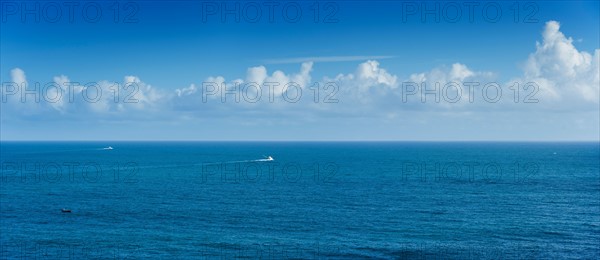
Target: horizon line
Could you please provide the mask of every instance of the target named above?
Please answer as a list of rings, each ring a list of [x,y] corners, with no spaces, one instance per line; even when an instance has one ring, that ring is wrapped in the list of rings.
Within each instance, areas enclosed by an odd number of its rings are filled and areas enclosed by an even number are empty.
[[[54,140],[30,139],[16,139],[12,140],[0,140],[0,142],[507,142],[505,143],[514,142],[531,142],[529,143],[538,142],[590,142],[600,142],[600,140],[209,140],[195,139],[183,140],[185,139],[177,140],[168,139],[150,140],[144,140],[140,139],[136,140],[78,140],[74,139]]]

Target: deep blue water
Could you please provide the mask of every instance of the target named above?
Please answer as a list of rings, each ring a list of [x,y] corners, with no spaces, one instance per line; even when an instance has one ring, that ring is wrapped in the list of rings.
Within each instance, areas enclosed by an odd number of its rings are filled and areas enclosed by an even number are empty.
[[[600,155],[598,143],[549,143],[329,142],[1,142],[0,228],[1,258],[75,259],[90,258],[144,259],[149,258],[180,259],[285,259],[309,258],[314,259],[376,258],[389,259],[486,259],[577,258],[598,259],[600,255]],[[259,161],[264,155],[272,155],[276,161]],[[62,208],[71,209],[72,213],[61,213]],[[114,150],[102,150],[111,145]]]

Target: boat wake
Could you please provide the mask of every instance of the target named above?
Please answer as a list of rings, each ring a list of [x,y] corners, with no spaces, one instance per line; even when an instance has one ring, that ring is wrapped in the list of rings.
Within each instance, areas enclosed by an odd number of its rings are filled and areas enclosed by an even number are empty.
[[[193,167],[191,166],[208,165],[218,165],[227,164],[242,163],[265,162],[270,162],[275,160],[272,156],[265,156],[261,159],[247,160],[230,161],[220,162],[213,162],[197,164],[184,164],[162,165],[151,165],[141,166],[136,164],[121,166],[126,168],[129,167],[136,170],[143,169],[147,169],[170,168],[176,168],[184,166]],[[4,169],[0,169],[0,173],[4,174],[7,173],[17,172],[17,170],[11,169],[6,169],[2,168]],[[109,147],[97,149],[95,150],[111,150],[115,149],[109,146]],[[113,168],[109,167],[110,170],[114,170],[119,168]]]
[[[274,161],[274,158],[271,156],[263,156],[266,157],[262,159],[248,160],[232,161],[220,162],[208,163],[204,163],[204,165],[223,164],[243,163],[262,162],[267,162]]]

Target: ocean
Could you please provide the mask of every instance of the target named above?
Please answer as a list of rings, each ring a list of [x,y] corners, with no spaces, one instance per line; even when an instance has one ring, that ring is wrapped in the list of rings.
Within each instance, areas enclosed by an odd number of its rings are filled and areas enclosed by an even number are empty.
[[[600,259],[600,147],[598,142],[1,142],[0,209],[0,259],[376,259]]]

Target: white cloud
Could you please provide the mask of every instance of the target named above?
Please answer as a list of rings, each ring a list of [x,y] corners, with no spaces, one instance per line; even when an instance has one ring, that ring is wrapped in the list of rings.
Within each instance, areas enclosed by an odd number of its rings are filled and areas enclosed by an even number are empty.
[[[235,79],[226,84],[226,80],[223,76],[209,77],[203,82],[206,82],[214,83],[219,86],[224,86],[228,89],[233,89],[234,86],[242,86],[245,84],[257,84],[262,90],[263,95],[268,95],[267,85],[273,85],[273,92],[275,97],[281,97],[284,91],[290,91],[290,89],[286,89],[287,85],[291,83],[294,83],[301,88],[306,88],[311,81],[311,74],[313,63],[311,62],[305,62],[301,64],[300,72],[296,73],[288,74],[280,70],[276,70],[270,76],[265,66],[259,66],[248,68],[245,78],[245,80],[239,79]],[[212,95],[211,98],[216,99],[220,99],[220,96],[216,95]],[[247,91],[240,87],[237,91]],[[179,89],[175,92],[183,92],[183,89]],[[268,100],[267,96],[263,97]]]
[[[418,83],[421,88],[417,96],[412,98],[421,103],[424,99],[428,105],[438,105],[444,108],[462,108],[471,102],[479,104],[484,103],[481,94],[482,85],[494,83],[495,77],[494,73],[478,71],[473,71],[464,64],[458,63],[454,63],[450,67],[442,66],[435,68],[428,72],[417,73],[411,74],[405,82]],[[426,92],[432,90],[437,88],[439,103],[434,102],[436,97]],[[469,86],[472,82],[479,85],[473,87],[472,94]]]
[[[187,111],[200,112],[191,116],[197,117],[222,115],[217,111],[263,114],[269,116],[276,112],[289,115],[296,113],[312,113],[319,117],[323,111],[352,116],[381,116],[385,118],[392,118],[404,110],[427,109],[434,107],[451,110],[475,111],[482,108],[469,103],[470,93],[464,89],[459,103],[437,102],[422,103],[422,93],[414,95],[408,103],[404,103],[402,97],[402,82],[425,83],[428,89],[434,88],[437,82],[442,86],[452,82],[464,86],[464,82],[478,82],[482,84],[493,82],[496,77],[494,73],[475,70],[459,62],[450,65],[437,67],[427,71],[406,74],[402,77],[388,71],[376,60],[370,59],[358,64],[354,71],[332,77],[325,76],[316,82],[322,84],[333,81],[338,82],[339,90],[336,97],[340,102],[333,105],[313,102],[312,92],[306,88],[314,83],[311,75],[313,68],[313,62],[303,62],[297,72],[287,73],[281,70],[270,71],[264,66],[251,67],[239,78],[227,80],[222,76],[207,77],[202,83],[211,82],[226,86],[229,90],[247,83],[255,83],[262,87],[268,82],[278,84],[274,89],[274,95],[280,102],[287,83],[294,82],[303,89],[305,105],[282,108],[287,102],[270,103],[265,89],[261,90],[263,94],[259,103],[241,102],[221,102],[221,94],[208,97],[216,102],[209,104],[202,102],[200,85],[193,84],[170,91],[163,91],[143,82],[138,76],[125,76],[116,96],[114,92],[115,82],[99,81],[98,86],[103,95],[97,102],[84,102],[80,96],[89,89],[83,86],[77,86],[73,91],[76,97],[76,102],[67,102],[67,89],[63,86],[71,80],[64,75],[54,77],[53,81],[60,86],[65,94],[62,101],[51,103],[33,104],[27,111],[44,108],[64,114],[90,113],[102,115],[127,117],[133,112],[142,112],[148,116],[152,116],[161,111],[166,115],[180,116],[175,112]],[[558,22],[550,21],[546,25],[542,35],[542,41],[536,44],[536,51],[526,59],[523,74],[507,83],[501,84],[507,96],[512,82],[536,82],[540,87],[540,93],[537,98],[554,106],[571,107],[583,101],[595,104],[599,98],[599,64],[600,50],[595,50],[593,55],[584,51],[579,51],[573,44],[573,40],[562,33]],[[16,68],[10,71],[12,82],[27,83],[27,79],[23,70]],[[501,102],[485,109],[505,109]],[[481,92],[476,92],[475,102],[481,103]],[[20,101],[20,94],[9,97],[14,101]],[[512,97],[505,97],[506,104],[512,102]],[[10,104],[18,106],[20,102],[13,102]],[[432,100],[433,96],[427,96],[426,100]],[[235,91],[245,91],[242,87]],[[132,84],[136,87],[126,87]]]
[[[177,89],[175,90],[176,94],[178,97],[191,95],[197,92],[197,88],[196,88],[195,84],[191,84],[189,87],[185,88]]]
[[[14,84],[3,84],[2,91],[6,96],[7,101],[2,104],[3,115],[10,116],[17,116],[21,115],[38,119],[39,116],[53,118],[57,116],[68,118],[72,116],[95,115],[113,117],[129,117],[128,111],[144,111],[160,103],[166,96],[151,86],[141,81],[137,76],[125,76],[122,83],[105,81],[82,83],[74,82],[65,75],[56,76],[48,83],[39,82],[29,83],[23,70],[16,68],[10,72],[12,83],[18,83],[15,94],[7,94]],[[26,100],[22,103],[23,93],[27,90]],[[38,103],[35,99],[39,99]]]
[[[469,77],[471,77],[475,75],[475,73],[469,69],[468,69],[466,65],[458,63],[452,64],[452,68],[449,74],[451,80],[463,81],[464,80]]]
[[[126,97],[120,97],[120,99],[132,101],[131,103],[123,102],[121,104],[131,104],[131,106],[137,109],[143,109],[148,106],[152,106],[164,96],[161,92],[157,90],[150,85],[143,82],[136,76],[126,76],[124,80],[123,90]]]
[[[267,77],[267,69],[263,66],[259,66],[255,67],[252,67],[247,70],[247,74],[246,79],[247,82],[255,82],[260,85],[264,82]]]
[[[58,111],[62,113],[66,113],[66,106],[68,102],[68,96],[64,97],[64,95],[69,95],[67,87],[68,82],[70,82],[69,78],[64,75],[59,76],[54,76],[53,80],[55,84],[55,88],[53,88],[46,94],[52,97],[56,97],[63,96],[63,98],[58,98],[52,102],[50,102],[50,106],[51,106]],[[83,87],[79,86],[73,90],[73,93],[80,93]]]
[[[530,81],[538,83],[544,97],[553,100],[564,100],[572,102],[579,100],[590,101],[598,104],[600,85],[599,77],[600,71],[599,63],[600,57],[600,49],[596,49],[593,55],[587,52],[578,50],[573,44],[573,39],[564,35],[560,30],[560,24],[555,21],[548,21],[542,34],[542,42],[536,42],[536,52],[531,54],[525,63],[524,70],[524,76],[520,81],[526,82]]]
[[[362,81],[360,85],[364,87],[368,87],[381,84],[387,86],[394,88],[397,87],[397,76],[392,75],[385,70],[379,67],[379,62],[374,60],[368,60],[358,66],[356,73],[358,79]]]
[[[22,93],[32,93],[31,89],[34,89],[34,86],[29,86],[25,72],[19,68],[15,68],[10,71],[11,81],[11,86],[3,86],[2,94],[7,96],[5,98],[3,95],[2,101],[4,104],[4,99],[6,99],[6,103],[12,107],[15,113],[21,113],[26,115],[30,115],[39,113],[40,109],[40,102],[35,101],[40,97],[36,97],[30,94],[22,95]],[[6,105],[3,105],[3,110],[8,110]],[[15,94],[6,94],[8,93],[17,93]],[[26,102],[23,102],[22,99],[25,99]]]
[[[26,78],[25,73],[22,69],[18,68],[15,68],[10,71],[12,82],[14,82],[20,85],[27,82]]]

